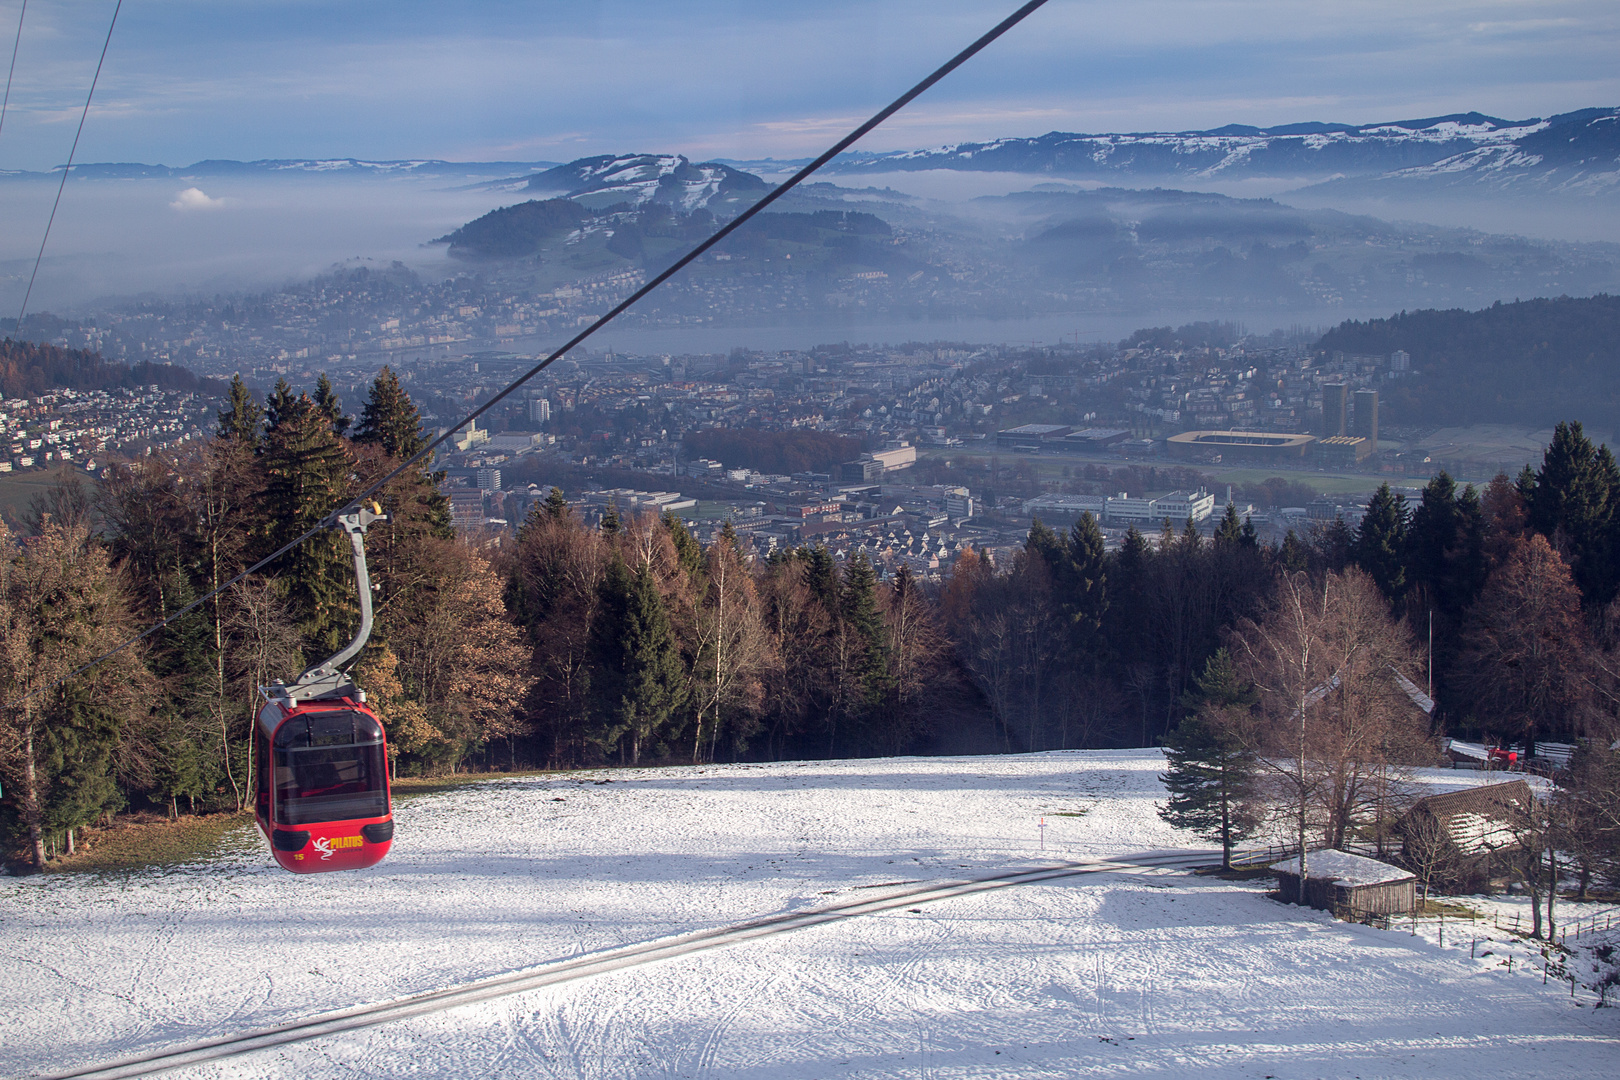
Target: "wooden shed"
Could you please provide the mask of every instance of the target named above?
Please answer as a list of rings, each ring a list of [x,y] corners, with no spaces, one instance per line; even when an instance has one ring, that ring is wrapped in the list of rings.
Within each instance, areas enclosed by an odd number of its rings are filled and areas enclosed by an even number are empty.
[[[1426,864],[1439,887],[1458,892],[1488,891],[1493,876],[1500,870],[1503,855],[1518,851],[1520,831],[1535,801],[1532,789],[1524,779],[1475,787],[1419,799],[1395,827],[1403,842],[1403,863],[1422,869]]]
[[[1358,921],[1370,916],[1385,916],[1409,912],[1416,907],[1416,877],[1409,871],[1374,859],[1334,850],[1310,852],[1306,865],[1306,904],[1311,907],[1332,912],[1336,917]],[[1274,865],[1279,881],[1278,898],[1286,902],[1297,902],[1299,895],[1300,860],[1296,857]]]

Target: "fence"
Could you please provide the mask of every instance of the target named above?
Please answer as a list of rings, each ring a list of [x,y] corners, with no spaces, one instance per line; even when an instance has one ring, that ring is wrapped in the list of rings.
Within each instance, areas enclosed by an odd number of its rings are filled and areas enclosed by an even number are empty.
[[[1608,931],[1620,924],[1620,908],[1583,917],[1561,924],[1557,930],[1557,941],[1565,943],[1572,939],[1577,940],[1584,935]],[[1521,934],[1526,932],[1523,928],[1523,917],[1521,913],[1516,913],[1509,919],[1498,914],[1492,916],[1492,923],[1496,929]]]

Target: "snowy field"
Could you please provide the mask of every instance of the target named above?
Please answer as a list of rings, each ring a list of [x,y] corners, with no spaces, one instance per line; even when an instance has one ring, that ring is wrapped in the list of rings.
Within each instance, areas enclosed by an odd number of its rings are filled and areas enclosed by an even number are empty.
[[[625,944],[912,887],[1077,859],[1204,846],[1155,817],[1163,759],[1152,750],[639,770],[494,780],[401,802],[393,855],[367,872],[299,877],[272,868],[256,834],[238,833],[215,860],[165,872],[0,879],[0,1074],[39,1075],[418,993]],[[1542,980],[1535,955],[1520,945],[1510,974],[1499,942],[1473,946],[1471,930],[1375,931],[1265,899],[1263,887],[1162,870],[1095,874],[953,898],[779,935],[172,1073],[186,1077],[1037,1077],[1126,1075],[1240,1077],[1610,1077],[1620,1068],[1620,1009],[1594,1010],[1592,994]],[[1502,778],[1439,770],[1425,775],[1436,791]]]

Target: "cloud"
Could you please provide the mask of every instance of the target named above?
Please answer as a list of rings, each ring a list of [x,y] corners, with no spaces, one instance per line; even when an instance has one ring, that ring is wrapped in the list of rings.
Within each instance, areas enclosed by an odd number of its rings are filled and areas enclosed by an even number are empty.
[[[209,196],[196,186],[182,190],[169,205],[173,209],[181,211],[208,210],[218,209],[226,205],[227,200],[223,198],[214,198]]]

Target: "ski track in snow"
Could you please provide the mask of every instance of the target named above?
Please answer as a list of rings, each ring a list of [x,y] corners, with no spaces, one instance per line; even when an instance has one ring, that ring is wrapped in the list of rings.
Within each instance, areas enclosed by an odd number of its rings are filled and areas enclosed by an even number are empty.
[[[1151,750],[633,770],[494,780],[400,803],[398,840],[388,861],[366,872],[298,877],[273,869],[257,843],[235,835],[216,859],[165,871],[0,880],[0,1075],[52,1072],[427,991],[624,944],[860,898],[875,885],[962,879],[1059,860],[1200,845],[1156,819],[1163,759]],[[1118,1072],[1225,1077],[1610,1077],[1620,1059],[1620,1011],[1579,1008],[1522,963],[1509,975],[1497,954],[1470,960],[1467,937],[1371,930],[1266,900],[1260,886],[1160,871],[1076,877],[948,898],[809,928],[177,1071],[177,1077],[687,1077],[1090,1076]],[[1486,774],[1427,772],[1435,790],[1501,780]]]

